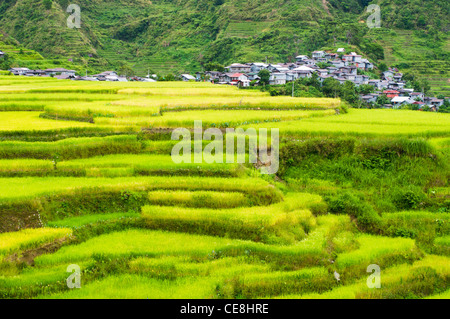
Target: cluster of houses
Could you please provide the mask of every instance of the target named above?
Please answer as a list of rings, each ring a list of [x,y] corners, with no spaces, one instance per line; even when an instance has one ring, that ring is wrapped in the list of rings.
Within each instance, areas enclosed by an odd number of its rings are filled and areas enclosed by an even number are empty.
[[[416,104],[420,109],[425,105],[435,110],[444,104],[444,100],[424,96],[424,94],[415,92],[411,89],[405,89],[406,83],[402,80],[403,76],[397,69],[391,68],[383,73],[381,79],[371,79],[368,75],[358,74],[358,70],[369,71],[375,68],[372,62],[353,52],[345,54],[345,48],[339,48],[336,53],[321,51],[313,51],[310,59],[307,55],[297,55],[295,63],[279,63],[275,64],[257,63],[248,63],[244,64],[236,63],[230,65],[225,68],[226,72],[208,71],[203,73],[197,72],[196,81],[207,80],[217,84],[226,84],[247,87],[253,83],[258,84],[260,79],[259,72],[264,69],[270,72],[269,85],[283,85],[301,78],[312,77],[315,72],[321,84],[328,78],[334,78],[342,84],[348,81],[353,82],[355,86],[366,85],[373,85],[375,93],[360,96],[361,102],[374,105],[380,95],[385,95],[391,103],[383,105],[387,108],[398,108],[403,105]],[[320,67],[320,62],[329,65],[324,68]],[[186,78],[185,81],[192,80],[192,75],[190,79]]]
[[[90,76],[77,76],[76,71],[72,70],[68,70],[64,68],[58,68],[42,70],[31,70],[27,68],[12,68],[8,70],[14,75],[23,76],[32,76],[47,77],[51,77],[63,80],[69,80],[92,81],[105,81],[124,82],[128,81],[127,77],[120,76],[114,71],[107,71],[97,74]],[[147,78],[134,77],[129,79],[134,81],[151,82],[157,82],[153,77],[148,76]]]
[[[205,72],[205,76],[215,83],[236,85],[249,86],[251,82],[257,83],[260,79],[257,73],[266,68],[270,73],[269,85],[282,85],[300,78],[312,77],[313,73],[317,73],[320,81],[322,82],[327,78],[331,77],[336,79],[342,83],[346,81],[351,81],[358,85],[368,83],[369,79],[368,75],[358,75],[358,69],[367,71],[373,69],[374,65],[370,61],[355,53],[345,54],[345,49],[341,48],[335,53],[331,53],[323,51],[314,51],[311,58],[305,55],[296,56],[296,63],[279,63],[275,64],[257,63],[249,63],[243,64],[235,63],[225,68],[227,72],[214,72],[216,71]],[[317,64],[324,63],[330,65],[325,68],[320,68]],[[196,77],[197,81],[201,79],[202,74],[199,72]]]
[[[402,80],[403,74],[399,73],[397,69],[392,68],[382,73],[381,79],[373,79],[357,70],[369,71],[375,68],[372,62],[353,52],[346,54],[345,49],[341,48],[335,53],[320,51],[312,52],[311,58],[305,55],[296,56],[296,63],[284,63],[270,64],[257,62],[244,64],[234,63],[226,67],[224,72],[213,71],[197,72],[195,77],[189,74],[181,74],[180,78],[184,81],[208,81],[218,84],[223,84],[249,87],[253,82],[256,86],[260,82],[259,71],[268,70],[270,74],[269,85],[282,85],[303,78],[309,78],[316,74],[318,79],[322,84],[327,78],[333,78],[343,84],[348,80],[358,86],[365,84],[374,86],[374,93],[359,96],[363,104],[375,104],[380,96],[384,95],[390,103],[383,105],[387,108],[398,108],[404,105],[417,105],[420,110],[426,106],[437,111],[444,103],[443,99],[427,97],[422,93],[405,88],[406,83]],[[156,82],[156,75],[148,76],[144,78],[138,77],[127,78],[120,76],[114,71],[107,71],[91,76],[77,76],[76,71],[59,68],[40,70],[31,70],[27,68],[12,68],[8,70],[15,75],[30,76],[53,77],[59,79],[65,79],[91,81],[115,81],[124,82],[129,81]]]

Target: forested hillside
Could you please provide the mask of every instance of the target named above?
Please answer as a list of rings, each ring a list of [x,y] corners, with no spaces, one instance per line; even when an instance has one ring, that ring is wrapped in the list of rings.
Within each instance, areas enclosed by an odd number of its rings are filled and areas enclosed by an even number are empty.
[[[81,8],[82,22],[81,29],[69,29],[66,25],[68,0],[4,0],[0,5],[0,32],[18,41],[26,48],[36,50],[47,58],[74,58],[74,63],[94,71],[110,67],[131,69],[139,75],[146,74],[148,69],[156,73],[191,72],[201,69],[204,64],[211,62],[223,63],[257,61],[290,61],[298,54],[308,53],[313,50],[348,44],[355,50],[369,55],[376,63],[383,62],[429,78],[443,92],[448,89],[448,49],[450,44],[448,36],[450,4],[446,0],[408,1],[390,0],[369,1],[365,0],[187,0],[183,1],[175,0],[77,0]],[[364,9],[373,2],[381,5],[382,29],[370,30],[364,22],[370,14]]]

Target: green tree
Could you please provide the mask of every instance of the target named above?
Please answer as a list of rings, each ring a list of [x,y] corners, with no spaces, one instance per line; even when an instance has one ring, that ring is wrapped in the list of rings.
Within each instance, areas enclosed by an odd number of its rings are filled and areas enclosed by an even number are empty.
[[[52,6],[52,2],[54,1],[50,0],[44,0],[43,3],[46,10],[50,10]]]
[[[383,62],[379,64],[378,67],[378,68],[381,73],[386,71],[388,70],[388,66]]]
[[[125,64],[121,64],[119,68],[119,74],[123,76],[128,76],[126,77],[134,76],[134,71],[129,65]]]
[[[422,92],[425,94],[427,94],[431,89],[431,87],[428,80],[426,79],[419,79],[421,80],[416,80],[412,82],[414,90],[418,92]]]
[[[341,92],[341,97],[350,103],[356,103],[358,99],[358,97],[356,93],[355,85],[353,82],[349,81],[345,81],[345,82],[342,87]]]
[[[391,103],[390,102],[389,98],[386,95],[382,94],[378,96],[376,103],[381,106],[387,104]]]
[[[222,64],[213,62],[209,62],[204,65],[205,71],[214,71],[223,72],[225,71],[225,67]]]
[[[357,89],[360,94],[364,94],[366,95],[374,92],[374,86],[367,84],[361,84]]]
[[[330,77],[330,78],[325,79],[323,83],[322,90],[325,95],[329,97],[337,97],[340,95],[341,85],[339,81],[335,79]]]
[[[269,84],[270,76],[270,72],[268,70],[264,69],[259,71],[258,75],[260,78],[260,83],[263,84],[267,85]]]

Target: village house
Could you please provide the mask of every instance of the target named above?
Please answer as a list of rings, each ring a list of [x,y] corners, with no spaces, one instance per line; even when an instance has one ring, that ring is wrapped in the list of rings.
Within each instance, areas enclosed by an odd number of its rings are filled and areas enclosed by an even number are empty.
[[[181,79],[186,82],[191,81],[195,81],[196,79],[197,78],[189,74],[181,74]]]
[[[380,86],[380,84],[381,80],[375,79],[370,79],[368,82],[368,84],[373,86],[377,89],[381,89]]]
[[[25,75],[28,71],[32,71],[30,69],[26,68],[12,68],[8,70],[10,71],[10,72],[15,75]]]
[[[251,63],[250,66],[250,73],[259,73],[261,70],[266,69],[270,66],[264,63]]]
[[[269,84],[272,85],[282,85],[286,84],[287,80],[287,78],[286,73],[272,73],[269,79]]]
[[[89,77],[83,76],[81,77],[79,76],[77,77],[73,80],[80,81],[98,81],[98,79],[94,77]]]
[[[400,92],[399,92],[395,90],[387,90],[383,91],[383,94],[386,95],[387,98],[392,99],[399,96]]]
[[[345,63],[341,60],[334,60],[327,62],[337,68],[340,68],[345,66]]]
[[[308,66],[315,66],[317,62],[316,60],[312,59],[309,59],[302,61],[302,64]]]
[[[297,67],[299,66],[295,63],[280,63],[277,65],[279,65],[283,68],[288,68],[286,69],[292,70],[296,68]]]
[[[314,69],[308,66],[303,65],[301,66],[300,66],[294,69],[293,71],[308,71],[312,73],[314,70]]]
[[[400,89],[398,90],[400,94],[398,95],[401,96],[405,96],[410,97],[410,94],[413,93],[414,90],[412,89],[408,89],[402,88],[404,89]]]
[[[326,53],[324,52],[326,51],[315,51],[313,52],[312,53],[312,58],[318,60],[316,59],[324,58]]]
[[[45,71],[41,70],[30,70],[30,71],[33,75],[34,76],[45,76],[47,75]]]
[[[346,78],[340,77],[336,77],[334,78],[340,82],[340,84],[344,84],[347,80]]]
[[[296,80],[300,78],[307,78],[312,77],[313,71],[314,70],[300,70],[296,69],[289,72],[289,73],[294,75],[294,79]]]
[[[336,53],[326,53],[325,56],[326,61],[335,60],[339,58],[339,55]]]
[[[205,72],[197,72],[196,75],[196,79],[197,81],[201,81],[202,79],[203,74],[206,81],[215,82],[219,82],[219,76],[223,74],[222,72],[214,71],[207,71]]]
[[[377,100],[377,96],[371,95],[364,95],[362,96],[361,97],[361,98],[364,102],[369,103],[375,103]]]
[[[393,108],[398,108],[399,106],[407,104],[411,104],[415,102],[408,97],[403,97],[397,96],[393,98],[392,97],[391,104],[395,107]]]
[[[374,66],[371,62],[366,59],[362,59],[360,62],[356,62],[356,67],[359,69],[365,70],[366,71],[370,70],[374,68]]]
[[[334,67],[327,67],[328,72],[330,73],[334,72],[338,70],[338,68]]]
[[[409,94],[410,98],[416,101],[418,100],[423,102],[424,101],[424,97],[425,97],[423,93],[421,92],[413,92]]]
[[[368,84],[369,76],[365,75],[356,75],[354,81],[356,85]]]
[[[361,62],[362,56],[360,55],[355,54],[357,53],[352,52],[352,54],[348,55],[344,55],[342,58],[342,59],[346,64],[347,65],[353,65],[357,63]]]
[[[224,68],[230,73],[247,73],[251,72],[251,68],[249,65],[243,64],[235,63],[228,66]]]
[[[357,67],[353,66],[346,66],[339,68],[339,71],[343,73],[355,76],[357,75]]]
[[[118,77],[118,74],[114,71],[105,71],[101,73],[96,75],[93,75],[93,77],[97,77],[97,78],[99,77],[114,76]]]
[[[236,73],[231,75],[231,82],[238,82],[240,81],[245,82],[249,82],[249,80],[247,76],[245,74],[241,73]]]
[[[431,107],[436,107],[437,109],[444,104],[444,100],[442,99],[431,99],[428,105]]]
[[[260,73],[248,73],[247,76],[248,76],[248,80],[251,81],[255,81],[260,80],[260,77],[257,75]]]
[[[126,77],[121,77],[114,71],[106,71],[96,75],[94,75],[92,76],[96,78],[100,81],[117,82],[126,82],[128,81]]]
[[[394,78],[394,72],[390,70],[386,71],[382,73],[382,78],[385,80],[392,81]]]
[[[342,77],[349,81],[350,81],[356,84],[360,84],[358,83],[356,83],[356,75],[350,74],[344,74]]]
[[[399,90],[404,88],[405,84],[406,83],[402,82],[389,81],[388,88],[391,89],[395,90]]]
[[[219,83],[226,84],[232,83],[231,82],[231,76],[236,73],[222,73],[221,75],[220,73],[219,79]]]
[[[75,75],[71,75],[66,74],[62,75],[54,75],[53,77],[60,80],[66,80],[75,79]]]
[[[319,76],[329,75],[328,74],[328,70],[326,69],[319,69],[315,71]]]
[[[292,72],[288,72],[284,73],[286,74],[286,82],[292,82],[296,80],[297,78],[297,74]]]
[[[279,71],[277,70],[283,68],[279,65],[277,64],[269,64],[267,69],[271,72],[281,72]]]
[[[389,82],[387,81],[380,81],[379,85],[379,89],[381,90],[386,89],[388,89]]]
[[[56,68],[52,69],[47,69],[43,71],[48,75],[62,75],[75,76],[76,71],[72,70],[68,70],[64,68]]]
[[[322,83],[328,78],[330,78],[333,76],[329,75],[319,75],[318,78],[319,82]]]
[[[296,61],[299,62],[301,62],[309,59],[310,58],[306,55],[299,55],[296,57]]]
[[[398,82],[402,80],[403,74],[401,73],[395,73],[393,76],[394,81],[397,81]]]
[[[413,105],[418,105],[419,107],[419,109],[422,109],[426,104],[424,102],[418,101],[416,101],[411,104]]]

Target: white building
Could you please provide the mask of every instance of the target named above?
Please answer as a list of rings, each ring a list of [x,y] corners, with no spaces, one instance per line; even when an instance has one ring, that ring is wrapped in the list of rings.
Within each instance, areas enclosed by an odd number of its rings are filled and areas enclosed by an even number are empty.
[[[326,53],[323,51],[314,51],[312,54],[312,58],[315,59],[324,58]]]
[[[404,97],[398,96],[396,97],[395,97],[391,100],[391,104],[395,107],[393,108],[397,107],[397,108],[402,105],[411,104],[415,102],[408,97]]]
[[[182,80],[187,82],[190,81],[196,81],[196,77],[193,76],[189,74],[181,74],[181,76]]]
[[[287,80],[287,76],[286,73],[272,73],[269,79],[269,84],[272,85],[282,85],[286,84]]]
[[[12,68],[8,70],[15,75],[24,75],[30,71],[31,71],[30,69],[26,68]]]
[[[268,65],[264,63],[253,63],[249,66],[251,67],[250,72],[251,73],[259,73],[261,70],[269,68],[268,67]]]
[[[310,58],[306,55],[300,55],[296,57],[296,61],[299,62],[304,61]]]

